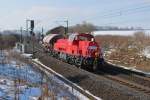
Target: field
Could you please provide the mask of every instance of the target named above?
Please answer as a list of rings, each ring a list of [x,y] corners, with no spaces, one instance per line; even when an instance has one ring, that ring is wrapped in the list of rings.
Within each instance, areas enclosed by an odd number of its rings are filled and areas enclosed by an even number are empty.
[[[148,56],[150,51],[148,47],[149,47],[150,41],[150,37],[144,33],[140,32],[137,33],[136,32],[133,36],[129,36],[113,35],[106,35],[96,36],[96,40],[102,47],[102,51],[104,52],[104,56],[106,60],[112,63],[125,66],[127,67],[131,67],[137,69],[139,69],[143,71],[150,72],[150,58]]]

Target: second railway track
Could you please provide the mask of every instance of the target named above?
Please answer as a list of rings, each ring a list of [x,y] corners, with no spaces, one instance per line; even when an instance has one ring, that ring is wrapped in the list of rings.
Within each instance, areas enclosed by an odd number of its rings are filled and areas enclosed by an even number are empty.
[[[150,87],[149,89],[150,85],[149,87],[147,86],[145,86],[141,84],[136,83],[126,79],[121,78],[117,76],[109,75],[105,75],[103,76],[109,79],[117,82],[123,85],[127,86],[136,90],[136,91],[140,91],[149,95],[150,95]],[[106,73],[102,72],[100,73],[104,74]],[[150,84],[150,81],[148,81],[149,82]]]

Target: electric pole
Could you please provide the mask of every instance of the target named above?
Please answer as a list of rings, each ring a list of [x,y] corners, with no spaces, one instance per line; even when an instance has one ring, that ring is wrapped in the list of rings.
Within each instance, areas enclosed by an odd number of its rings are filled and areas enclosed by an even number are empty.
[[[66,22],[65,34],[66,36],[68,32],[68,22],[70,21],[67,20],[63,22]]]
[[[34,45],[35,39],[35,35],[33,31],[34,31],[34,20],[30,20],[30,35],[32,39],[32,47],[33,45],[32,51],[33,57],[34,59]]]
[[[29,30],[30,28],[30,40],[28,41],[33,41],[31,42],[32,44],[32,53],[34,58],[34,45],[35,35],[33,31],[34,31],[34,20],[31,20],[27,19],[26,22],[26,26],[27,36],[27,40],[28,40],[28,36]],[[30,27],[28,27],[28,22],[30,22]]]
[[[65,22],[66,25],[63,27],[65,27],[65,31],[64,35],[66,36],[68,32],[69,28],[69,21],[68,20],[65,20],[61,21],[55,21],[58,22]]]
[[[44,37],[44,28],[42,26],[41,36],[40,37],[40,41],[42,41]]]
[[[22,27],[20,27],[20,34],[21,32],[20,37],[20,43],[24,42],[23,41],[22,36],[22,30],[23,32]]]
[[[43,34],[44,30],[43,26],[42,29],[41,33]]]

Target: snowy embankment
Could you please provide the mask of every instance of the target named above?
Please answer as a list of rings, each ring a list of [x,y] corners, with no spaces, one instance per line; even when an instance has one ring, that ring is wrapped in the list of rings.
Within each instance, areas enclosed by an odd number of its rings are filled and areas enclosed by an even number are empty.
[[[29,100],[29,96],[30,98],[35,97],[39,97],[41,95],[41,91],[40,87],[33,86],[32,88],[32,83],[36,83],[39,84],[39,81],[37,80],[40,76],[39,74],[35,73],[32,69],[26,70],[25,69],[30,67],[24,64],[20,65],[16,64],[16,62],[14,61],[12,61],[8,64],[3,64],[1,65],[0,63],[0,100],[14,100],[15,98],[19,98],[19,100]],[[19,84],[17,80],[20,80],[20,82]],[[16,92],[19,90],[21,92]],[[18,67],[19,65],[20,67],[20,68]],[[37,77],[34,77],[35,76]]]
[[[77,89],[73,88],[74,87],[70,85],[69,85],[63,81],[64,80],[68,82],[73,85],[75,85],[73,86],[79,89],[81,90],[79,91],[84,91],[86,94],[87,95],[97,100],[101,100],[101,98],[95,96],[89,92],[90,91],[85,90],[79,86],[75,84],[68,80],[64,77],[58,73],[54,71],[50,68],[41,63],[38,59],[33,59],[34,64],[36,65],[42,70],[49,76],[51,76],[53,74],[55,76],[55,80],[56,80],[60,83],[66,86],[67,88],[68,86],[68,89],[72,94],[76,96],[81,100],[91,100],[83,94],[78,91]],[[62,80],[61,80],[56,77],[60,77]],[[41,68],[44,67],[46,69]],[[40,67],[41,65],[42,67]],[[50,73],[51,72],[53,73]]]
[[[20,99],[18,100],[36,100],[41,97],[45,97],[51,99],[55,98],[56,99],[60,99],[62,100],[66,98],[73,100],[77,100],[78,98],[71,93],[69,91],[67,86],[60,84],[61,83],[52,76],[50,76],[47,78],[45,74],[42,73],[37,69],[31,65],[26,64],[19,61],[12,61],[12,60],[8,62],[10,63],[4,64],[0,64],[0,100],[14,100],[18,98]],[[50,94],[45,96],[45,92],[48,88],[48,93]],[[9,60],[7,58],[7,57],[5,59]],[[45,87],[46,86],[48,87]]]

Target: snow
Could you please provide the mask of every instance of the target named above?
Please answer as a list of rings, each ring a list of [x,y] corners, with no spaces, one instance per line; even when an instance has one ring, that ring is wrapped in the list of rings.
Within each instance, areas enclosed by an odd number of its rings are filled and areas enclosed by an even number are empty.
[[[101,35],[115,35],[128,36],[133,36],[134,34],[134,33],[143,31],[144,30],[139,31],[141,30],[137,31],[95,31],[92,33],[94,36]],[[143,32],[147,33],[145,34],[150,34],[150,31],[148,30]]]
[[[33,54],[24,54],[26,53],[22,54],[22,56],[24,56],[28,58],[32,58]]]
[[[0,96],[1,98],[4,94],[2,90],[0,90]]]
[[[29,100],[29,98],[35,97],[39,97],[41,94],[41,89],[36,87],[31,88],[27,89],[21,94],[20,95],[20,100]]]
[[[145,47],[145,48],[142,53],[145,57],[150,58],[150,46],[149,46]]]
[[[44,74],[39,71],[35,66],[33,66],[20,62],[19,63],[15,61],[9,61],[9,63],[7,64],[0,64],[0,100],[6,99],[9,100],[14,100],[15,96],[15,92],[16,88],[19,89],[20,93],[18,93],[19,100],[36,100],[44,93],[42,93],[44,86],[43,88],[43,84],[48,84],[48,90],[54,92],[56,98],[62,100],[63,100],[64,97],[66,97],[69,99],[74,100],[78,99],[77,96],[76,96],[70,92],[66,86],[52,75],[48,77]],[[23,81],[24,82],[19,83],[14,81],[17,79],[17,80],[19,79]],[[49,97],[50,99],[52,98],[50,97]]]

